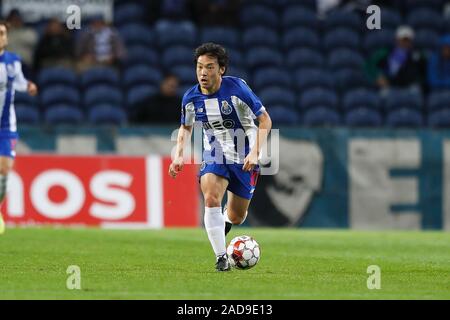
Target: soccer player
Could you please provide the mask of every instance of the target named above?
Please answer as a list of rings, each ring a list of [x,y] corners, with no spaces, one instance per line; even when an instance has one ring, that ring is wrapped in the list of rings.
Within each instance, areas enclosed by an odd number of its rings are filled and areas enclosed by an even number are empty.
[[[247,212],[256,184],[259,172],[258,159],[262,147],[266,140],[272,125],[270,117],[259,99],[242,79],[230,76],[224,76],[228,65],[228,56],[226,51],[222,46],[212,43],[205,43],[195,50],[196,73],[199,84],[187,90],[182,99],[181,124],[177,140],[176,154],[169,168],[169,173],[174,179],[182,169],[184,164],[183,155],[185,142],[190,141],[194,121],[201,121],[203,125],[204,140],[203,161],[200,171],[200,184],[205,204],[204,224],[211,244],[216,257],[216,270],[221,271],[228,271],[230,267],[227,259],[225,238],[230,229],[232,224],[240,224],[245,220]],[[227,190],[227,203],[226,208],[222,214],[222,200]],[[255,117],[258,121],[259,127],[254,123]]]
[[[8,27],[6,22],[0,20],[0,114],[1,118],[0,123],[0,207],[6,195],[7,181],[9,173],[13,166],[15,155],[15,147],[18,137],[16,125],[16,120],[14,106],[14,95],[15,91],[26,91],[33,96],[37,94],[37,86],[32,82],[26,80],[22,72],[22,68],[20,58],[15,54],[4,50],[8,44],[8,37],[7,35]],[[5,230],[5,225],[0,211],[0,234],[3,234]]]

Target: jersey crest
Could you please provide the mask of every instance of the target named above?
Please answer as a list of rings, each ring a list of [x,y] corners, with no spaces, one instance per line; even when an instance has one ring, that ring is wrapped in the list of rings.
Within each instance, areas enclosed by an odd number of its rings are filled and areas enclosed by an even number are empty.
[[[226,100],[223,100],[222,103],[221,107],[221,111],[224,115],[228,115],[231,114],[232,110],[231,106],[230,106]]]

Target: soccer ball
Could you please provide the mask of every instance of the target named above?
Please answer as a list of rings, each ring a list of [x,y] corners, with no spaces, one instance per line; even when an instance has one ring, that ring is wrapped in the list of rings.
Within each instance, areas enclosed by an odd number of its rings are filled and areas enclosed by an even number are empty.
[[[255,266],[258,262],[260,258],[261,251],[259,245],[252,237],[243,235],[245,236],[239,236],[232,239],[227,248],[227,252],[229,263],[234,267],[238,269],[249,269]]]

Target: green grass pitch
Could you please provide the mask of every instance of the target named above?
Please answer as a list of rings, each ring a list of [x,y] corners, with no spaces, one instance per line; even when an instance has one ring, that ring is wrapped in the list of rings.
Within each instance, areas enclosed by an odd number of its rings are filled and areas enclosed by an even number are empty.
[[[227,241],[238,235],[252,235],[259,243],[262,251],[260,263],[251,270],[233,270],[224,274],[214,271],[214,257],[204,229],[175,229],[136,231],[89,229],[27,228],[10,228],[0,239],[0,299],[252,299],[450,299],[450,232],[366,232],[342,230],[333,230],[234,228],[228,236]],[[81,271],[81,290],[68,290],[65,284],[69,276],[66,272],[69,265],[78,265]],[[367,285],[368,276],[367,267],[375,264],[381,268],[381,289],[368,290]]]

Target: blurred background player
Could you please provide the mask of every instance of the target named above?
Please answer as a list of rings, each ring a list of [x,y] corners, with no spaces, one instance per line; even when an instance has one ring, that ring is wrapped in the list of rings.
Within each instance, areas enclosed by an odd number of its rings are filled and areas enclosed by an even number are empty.
[[[159,91],[154,95],[140,101],[135,105],[133,105],[134,114],[130,120],[133,123],[138,124],[161,123],[165,124],[177,122],[176,117],[179,113],[178,109],[173,108],[174,105],[179,105],[180,97],[178,94],[179,84],[179,80],[177,76],[169,73],[170,74],[165,75],[159,86]]]
[[[14,91],[26,91],[33,96],[37,94],[37,86],[32,82],[26,80],[22,72],[21,62],[19,56],[11,52],[4,50],[8,44],[8,28],[6,22],[0,21],[0,97],[1,101],[0,108],[1,119],[0,126],[0,207],[6,195],[7,183],[8,175],[13,166],[15,155],[15,146],[18,138],[14,106]],[[3,234],[5,230],[5,225],[0,211],[0,234]]]
[[[228,64],[228,54],[222,46],[212,43],[207,43],[200,46],[195,50],[196,72],[199,85],[195,85],[184,94],[182,101],[182,111],[181,124],[177,141],[177,151],[174,159],[169,168],[169,173],[174,179],[182,169],[184,163],[183,154],[185,142],[190,141],[194,120],[202,121],[205,135],[203,161],[200,171],[200,184],[205,203],[204,224],[216,257],[216,270],[221,271],[228,271],[230,267],[227,260],[225,236],[232,224],[240,224],[245,220],[250,202],[254,192],[259,172],[258,159],[261,148],[271,128],[272,124],[270,117],[259,99],[241,78],[229,76],[224,77]],[[222,214],[222,199],[227,189],[227,210]],[[245,133],[245,143],[240,146],[238,132]],[[259,123],[259,129],[254,122],[255,117]],[[228,228],[224,229],[227,221]]]

